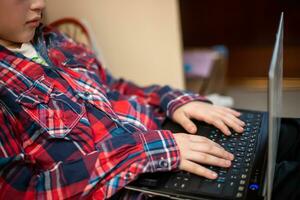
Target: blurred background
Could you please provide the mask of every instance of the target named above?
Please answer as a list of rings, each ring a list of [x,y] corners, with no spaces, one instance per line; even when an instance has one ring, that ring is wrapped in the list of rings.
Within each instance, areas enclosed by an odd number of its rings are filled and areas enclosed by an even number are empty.
[[[122,77],[133,81],[141,85],[156,84],[167,84],[177,88],[191,90],[211,97],[216,103],[241,108],[261,110],[267,110],[267,76],[280,15],[283,10],[285,16],[284,57],[284,81],[283,116],[300,116],[300,107],[298,102],[300,98],[300,68],[299,64],[300,50],[300,1],[294,0],[254,0],[250,1],[234,0],[227,1],[223,0],[130,0],[126,1],[118,0],[91,0],[87,1],[75,0],[52,0],[47,2],[47,9],[45,15],[45,24],[67,17],[74,17],[85,23],[93,37],[93,43],[105,66],[117,77]]]
[[[285,49],[284,53],[285,61],[284,72],[286,77],[291,77],[300,78],[300,73],[297,56],[300,55],[300,1],[294,0],[253,0],[249,1],[235,0],[226,1],[208,0],[180,0],[180,7],[183,35],[183,43],[185,48],[204,46],[211,46],[219,44],[224,44],[229,50],[228,77],[232,78],[251,77],[262,77],[266,76],[275,39],[275,34],[277,30],[281,11],[285,12],[285,36],[284,41]]]

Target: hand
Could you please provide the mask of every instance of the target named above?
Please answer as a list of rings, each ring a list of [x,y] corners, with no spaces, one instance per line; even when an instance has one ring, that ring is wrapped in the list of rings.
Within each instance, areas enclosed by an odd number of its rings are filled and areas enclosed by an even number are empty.
[[[232,154],[226,151],[218,144],[212,141],[207,138],[202,136],[186,134],[182,133],[178,133],[174,134],[175,140],[178,146],[181,155],[181,159],[179,167],[182,170],[201,176],[211,179],[216,179],[217,175],[216,173],[200,165],[200,164],[211,165],[222,167],[231,167],[231,161],[235,158]]]
[[[192,118],[201,121],[208,123],[213,125],[219,129],[226,135],[230,135],[231,133],[228,127],[233,128],[236,132],[240,133],[244,131],[243,126],[245,126],[245,123],[239,119],[240,113],[236,111],[226,107],[218,106],[203,102],[197,101],[193,101],[182,106],[175,110],[172,116],[172,120],[180,124],[184,129],[190,133],[196,133],[197,129],[195,124],[191,120]]]

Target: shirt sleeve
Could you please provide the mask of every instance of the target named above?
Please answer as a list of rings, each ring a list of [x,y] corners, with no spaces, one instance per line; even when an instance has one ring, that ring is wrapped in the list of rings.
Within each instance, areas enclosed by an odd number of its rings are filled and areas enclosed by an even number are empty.
[[[179,90],[174,89],[168,86],[153,85],[146,87],[140,87],[133,83],[129,81],[122,79],[116,79],[110,74],[108,70],[106,70],[106,76],[105,80],[110,89],[115,90],[119,92],[124,95],[134,95],[138,97],[140,103],[144,103],[161,109],[165,112],[168,117],[172,117],[173,112],[179,107],[183,105],[192,101],[201,101],[211,103],[205,97],[198,94],[187,91]]]
[[[87,154],[82,154],[67,161],[62,161],[54,162],[50,168],[45,168],[40,161],[36,159],[34,155],[22,148],[22,143],[20,138],[14,127],[16,119],[6,110],[0,105],[0,199],[63,199],[72,198],[79,199],[92,197],[96,199],[105,199],[110,197],[127,184],[136,179],[139,174],[147,172],[168,171],[178,169],[180,158],[179,151],[171,132],[167,131],[153,130],[153,131],[122,134],[107,139],[96,146],[96,150]],[[46,151],[45,147],[37,146],[30,151]],[[73,154],[78,155],[78,151]]]
[[[72,52],[72,56],[76,58],[76,61],[83,61],[83,65],[87,71],[83,72],[89,77],[100,84],[106,86],[110,89],[118,92],[123,95],[128,95],[137,97],[137,100],[142,104],[146,104],[152,106],[154,111],[160,116],[162,110],[166,115],[168,117],[172,117],[173,112],[179,107],[183,105],[192,101],[198,101],[211,102],[204,97],[194,93],[186,91],[174,89],[168,86],[153,85],[145,87],[141,87],[129,81],[122,79],[117,79],[113,77],[109,71],[102,66],[101,61],[97,58],[93,52],[82,45],[77,43],[73,41],[69,38],[64,35],[57,33],[58,40],[65,44],[64,49]],[[59,63],[64,63],[64,58],[63,60]],[[55,54],[56,61],[58,56]]]

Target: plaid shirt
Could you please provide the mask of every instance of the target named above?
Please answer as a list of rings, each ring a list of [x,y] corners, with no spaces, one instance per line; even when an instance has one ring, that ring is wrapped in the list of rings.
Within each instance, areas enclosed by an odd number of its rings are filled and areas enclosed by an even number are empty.
[[[99,199],[109,198],[127,184],[136,179],[139,174],[147,172],[168,171],[178,169],[180,158],[179,151],[171,132],[167,130],[160,130],[161,123],[166,117],[171,116],[174,110],[185,103],[196,100],[205,100],[201,97],[165,87],[154,86],[141,88],[129,82],[114,79],[108,72],[103,69],[92,52],[61,34],[47,28],[39,28],[32,43],[41,56],[45,59],[49,66],[38,64],[20,54],[11,52],[0,45],[0,199],[84,199],[88,198]]]

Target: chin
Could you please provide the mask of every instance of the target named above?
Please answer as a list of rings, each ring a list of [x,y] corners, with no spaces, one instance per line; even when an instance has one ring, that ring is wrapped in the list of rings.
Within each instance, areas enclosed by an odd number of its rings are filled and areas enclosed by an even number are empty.
[[[35,34],[35,29],[31,31],[28,31],[21,36],[19,42],[22,43],[26,43],[30,42],[33,38]]]

